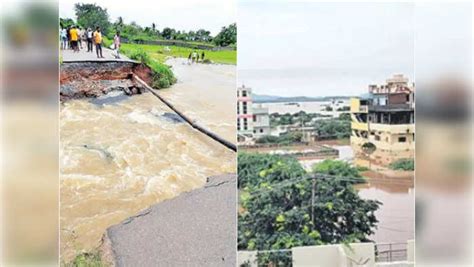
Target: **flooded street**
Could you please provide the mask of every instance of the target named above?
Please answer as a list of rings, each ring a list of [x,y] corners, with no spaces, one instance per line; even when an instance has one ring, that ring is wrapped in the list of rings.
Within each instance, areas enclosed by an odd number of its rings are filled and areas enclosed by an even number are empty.
[[[403,177],[392,177],[388,178],[379,173],[366,173],[362,175],[370,178],[369,182],[363,185],[356,186],[359,191],[359,195],[363,198],[377,200],[383,203],[375,214],[379,222],[378,228],[373,235],[368,237],[378,243],[404,243],[408,240],[414,239],[415,221],[414,215],[415,209],[415,196],[414,192],[413,177],[409,178]]]
[[[100,243],[101,237],[109,226],[116,224],[153,204],[175,197],[181,193],[200,187],[205,183],[206,177],[226,173],[235,173],[236,169],[235,153],[184,123],[167,107],[150,93],[123,98],[117,98],[115,103],[90,102],[88,99],[72,100],[62,103],[60,111],[60,130],[61,206],[60,210],[61,236],[61,259],[69,262],[78,252],[94,250]],[[219,133],[230,139],[232,132],[234,120],[228,120],[229,106],[234,104],[235,96],[228,102],[217,102],[211,93],[208,99],[204,93],[198,99],[207,99],[206,105],[191,101],[178,107],[185,110],[189,108],[196,119],[204,117],[203,123],[212,129],[223,128]],[[179,85],[171,87],[167,92],[168,97],[175,103],[192,96],[179,93],[186,90],[187,83],[181,81]],[[206,106],[227,107],[227,112],[215,112]],[[232,83],[231,89],[225,88],[230,85],[222,80],[222,88],[228,90],[233,89],[234,79],[227,77]],[[212,84],[212,78],[209,72],[208,83]],[[179,96],[173,96],[175,87]]]
[[[160,94],[172,103],[187,116],[194,120],[199,124],[221,136],[232,143],[236,144],[236,79],[236,65],[198,64],[187,65],[187,59],[178,58],[167,60],[166,63],[172,66],[173,71],[178,80],[171,88],[160,90]]]

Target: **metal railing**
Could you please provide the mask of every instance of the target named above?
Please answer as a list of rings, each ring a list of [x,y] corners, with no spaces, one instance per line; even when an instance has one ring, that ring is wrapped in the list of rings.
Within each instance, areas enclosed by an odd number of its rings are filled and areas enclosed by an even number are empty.
[[[375,246],[376,258],[376,262],[385,262],[402,261],[406,261],[407,259],[407,243],[376,243]]]

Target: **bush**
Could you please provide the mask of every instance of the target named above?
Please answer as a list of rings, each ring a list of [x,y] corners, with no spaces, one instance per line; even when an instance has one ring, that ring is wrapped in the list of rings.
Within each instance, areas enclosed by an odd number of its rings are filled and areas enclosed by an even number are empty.
[[[256,140],[256,143],[261,144],[272,144],[289,145],[295,143],[300,143],[302,140],[302,134],[300,133],[289,133],[278,136],[276,136],[266,135],[261,137]]]
[[[148,65],[153,71],[154,72],[153,77],[153,82],[152,86],[159,89],[166,88],[170,87],[172,84],[176,83],[176,79],[173,73],[170,68],[167,65],[151,60]]]
[[[365,178],[362,177],[359,172],[360,172],[358,168],[352,166],[348,163],[343,161],[327,159],[323,161],[314,165],[313,165],[312,169],[313,173],[324,174],[338,177],[342,177],[352,183],[361,183],[365,182]]]
[[[85,252],[78,255],[74,258],[72,262],[65,264],[61,264],[68,267],[104,267],[108,265],[103,262],[102,262],[100,254],[98,252],[94,252],[90,253],[89,252]]]
[[[392,162],[389,166],[390,169],[395,170],[413,171],[415,167],[414,164],[414,159],[399,159],[399,160]]]
[[[153,85],[153,87],[162,88],[167,88],[171,86],[170,81],[164,77],[159,77],[161,78],[157,78],[157,80],[154,80]]]
[[[152,87],[160,89],[169,87],[177,81],[174,75],[169,66],[161,63],[151,58],[147,52],[140,48],[136,49],[122,49],[122,53],[134,60],[136,60],[148,66],[153,72],[153,82]]]
[[[132,50],[130,54],[128,55],[131,59],[136,60],[142,63],[143,64],[147,64],[150,62],[150,58],[149,56],[144,50],[140,49],[134,49],[136,50]]]

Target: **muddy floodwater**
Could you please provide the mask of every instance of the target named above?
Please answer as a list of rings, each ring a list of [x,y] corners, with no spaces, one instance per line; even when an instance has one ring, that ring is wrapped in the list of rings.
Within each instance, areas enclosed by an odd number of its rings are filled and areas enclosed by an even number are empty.
[[[116,224],[153,204],[176,196],[183,192],[200,187],[205,183],[206,177],[226,173],[236,173],[235,153],[182,122],[173,112],[150,93],[124,98],[116,97],[111,101],[95,102],[85,99],[68,101],[61,104],[60,112],[61,204],[60,211],[62,260],[69,261],[79,252],[91,250],[99,246],[102,235],[109,226]],[[212,128],[224,127],[235,122],[228,120],[226,113],[214,114],[213,119],[202,119]],[[206,110],[208,106],[198,103],[187,103],[185,108],[191,108],[198,119],[202,115],[198,110]],[[221,132],[230,139],[232,126]],[[167,93],[171,99],[178,99],[182,96],[174,98],[171,90]]]
[[[167,61],[166,63],[172,66],[173,71],[178,80],[177,83],[168,89],[160,90],[160,94],[172,103],[187,116],[198,123],[218,134],[236,145],[236,69],[235,65],[207,64],[187,64],[187,59],[175,58]]]
[[[362,174],[368,178],[368,183],[357,186],[361,198],[377,200],[383,203],[375,214],[379,222],[378,227],[373,235],[369,238],[373,240],[377,243],[405,243],[409,240],[414,239],[415,216],[414,218],[415,207],[413,175],[402,175],[390,177],[384,175],[380,173],[370,172],[366,172]]]

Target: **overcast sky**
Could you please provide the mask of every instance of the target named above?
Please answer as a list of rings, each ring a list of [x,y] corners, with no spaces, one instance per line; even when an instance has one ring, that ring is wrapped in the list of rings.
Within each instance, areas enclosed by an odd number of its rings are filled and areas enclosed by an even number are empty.
[[[142,26],[150,26],[154,22],[159,30],[165,27],[169,27],[181,30],[196,30],[203,28],[211,31],[212,35],[216,35],[222,27],[230,24],[236,22],[236,0],[185,0],[187,1],[173,0],[154,1],[140,0],[125,1],[117,0],[95,0],[91,1],[87,0],[71,1],[59,0],[59,9],[60,17],[66,17],[75,19],[74,4],[78,2],[83,3],[95,3],[107,9],[112,22],[116,20],[121,15],[127,23],[133,21]]]
[[[413,5],[408,3],[348,3],[270,2],[248,1],[238,0],[238,83],[254,88],[254,93],[287,96],[305,95],[310,96],[345,95],[357,95],[367,92],[367,84],[384,82],[391,74],[401,73],[413,79],[414,42]]]

